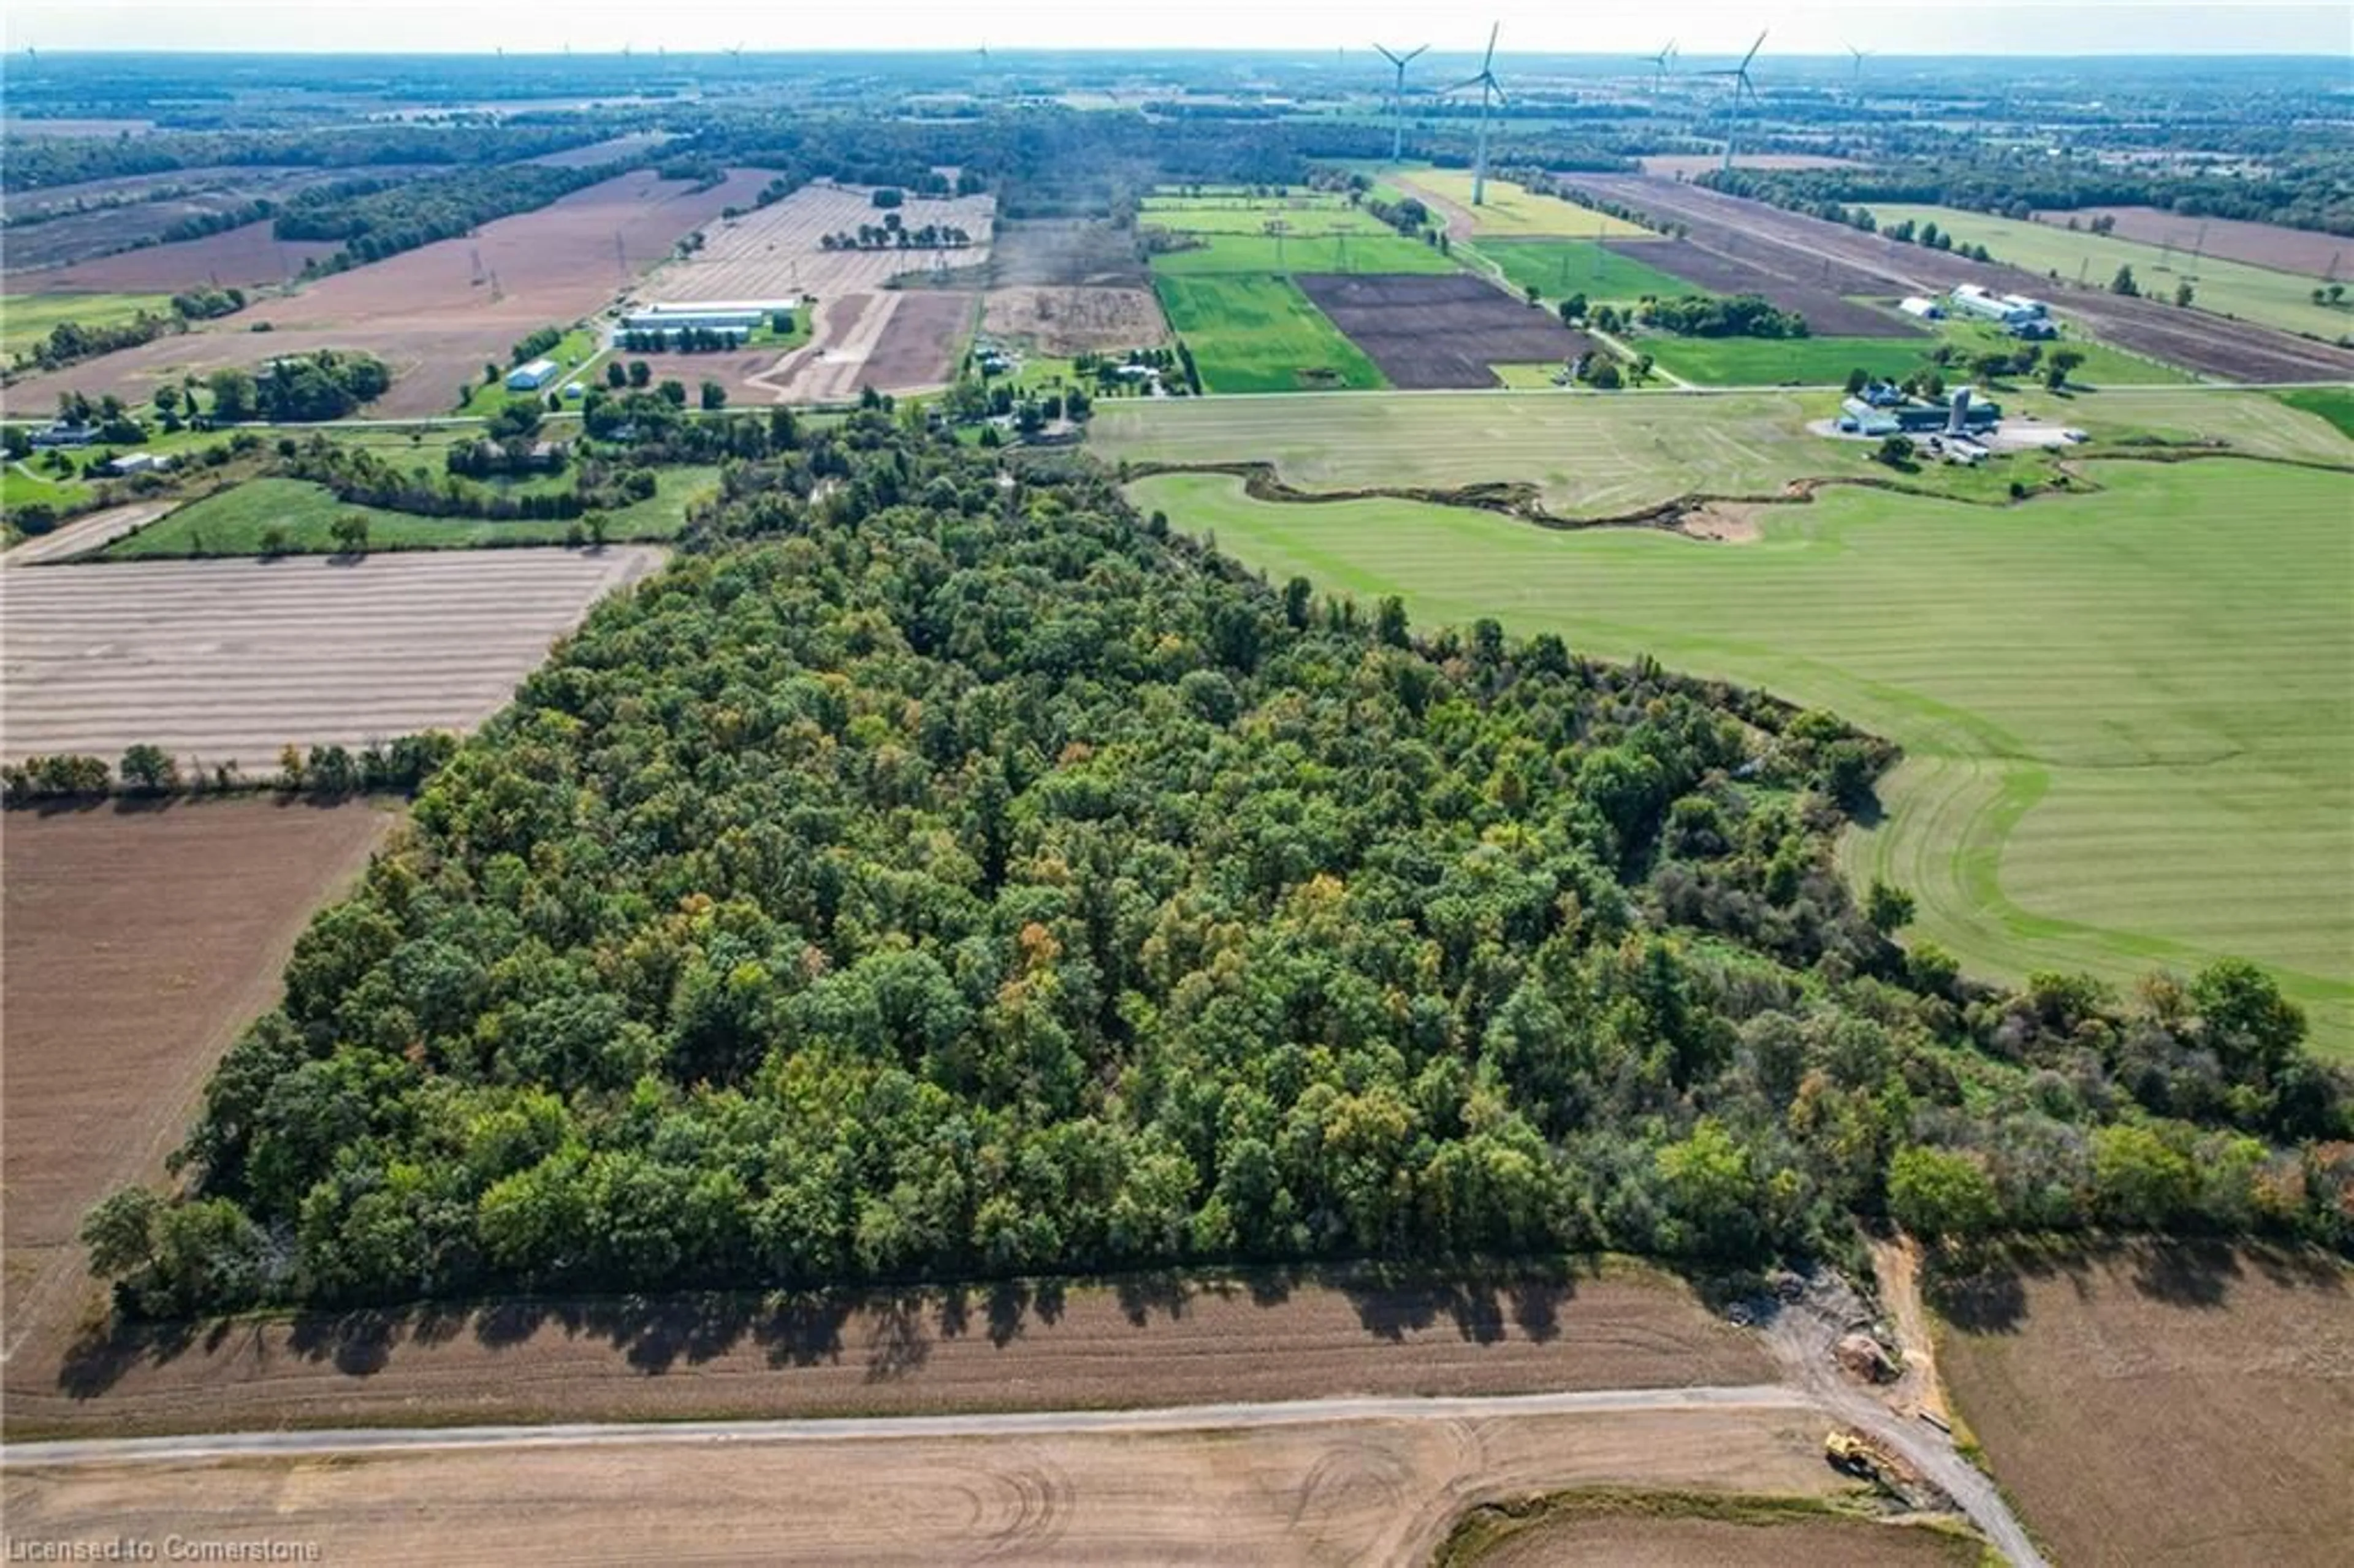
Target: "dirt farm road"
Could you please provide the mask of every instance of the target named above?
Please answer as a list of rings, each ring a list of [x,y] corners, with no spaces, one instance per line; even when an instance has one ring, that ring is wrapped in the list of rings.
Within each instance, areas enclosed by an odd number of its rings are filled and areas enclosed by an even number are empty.
[[[0,1457],[5,1467],[177,1462],[230,1457],[329,1456],[417,1450],[736,1444],[1211,1431],[1354,1421],[1737,1409],[1806,1410],[1816,1402],[1784,1384],[1595,1391],[1517,1395],[1317,1399],[1164,1408],[741,1421],[624,1423],[255,1432],[125,1439],[84,1439],[9,1445]]]
[[[1580,1392],[1474,1397],[1340,1398],[1140,1409],[816,1419],[251,1432],[143,1438],[70,1440],[9,1445],[0,1455],[0,1469],[16,1473],[171,1467],[225,1460],[306,1463],[421,1453],[697,1446],[738,1449],[777,1445],[969,1439],[1018,1440],[1090,1434],[1127,1438],[1369,1423],[1459,1423],[1484,1419],[1648,1414],[1819,1412],[1855,1423],[1892,1444],[1956,1498],[1966,1515],[2018,1568],[2044,1568],[2042,1559],[1993,1485],[1944,1443],[1910,1430],[1868,1394],[1832,1386],[1832,1375],[1805,1377],[1806,1388],[1785,1383]]]

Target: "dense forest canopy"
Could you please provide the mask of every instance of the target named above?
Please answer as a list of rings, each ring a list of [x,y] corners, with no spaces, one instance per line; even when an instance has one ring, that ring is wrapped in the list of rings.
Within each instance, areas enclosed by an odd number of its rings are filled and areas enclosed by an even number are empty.
[[[1267,585],[1130,511],[1092,463],[1012,471],[875,410],[813,435],[789,418],[704,420],[738,456],[688,558],[599,610],[418,798],[411,827],[297,944],[283,1000],[228,1053],[183,1156],[187,1195],[117,1194],[91,1216],[93,1259],[135,1308],[169,1313],[265,1302],[373,1303],[487,1291],[773,1285],[1327,1255],[1461,1255],[1609,1246],[1731,1265],[1823,1247],[1860,1212],[1943,1233],[2107,1223],[2256,1228],[2348,1244],[2354,1171],[2346,1086],[2298,1050],[2303,1021],[2253,969],[2232,963],[2121,1003],[2092,982],[2048,976],[2016,996],[1972,986],[1929,944],[1895,945],[1908,903],[1882,886],[1858,906],[1833,866],[1832,840],[1890,754],[1827,715],[1478,626],[1419,636],[1400,609]]]

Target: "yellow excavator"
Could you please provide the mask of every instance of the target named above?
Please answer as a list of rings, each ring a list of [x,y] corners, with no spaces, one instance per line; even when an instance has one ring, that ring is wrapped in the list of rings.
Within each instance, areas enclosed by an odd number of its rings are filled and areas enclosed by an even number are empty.
[[[1826,1459],[1837,1468],[1867,1480],[1879,1481],[1894,1468],[1887,1454],[1861,1434],[1851,1430],[1833,1431],[1825,1440]]]

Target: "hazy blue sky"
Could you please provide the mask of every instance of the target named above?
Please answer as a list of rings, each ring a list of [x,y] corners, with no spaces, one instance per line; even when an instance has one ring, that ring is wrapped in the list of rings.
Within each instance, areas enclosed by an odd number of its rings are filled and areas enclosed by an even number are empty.
[[[1565,0],[1492,0],[1468,5],[1337,0],[978,0],[954,5],[922,0],[881,5],[735,4],[723,0],[564,0],[527,5],[365,0],[6,0],[4,24],[8,48],[423,51],[611,51],[627,44],[642,50],[777,49],[1048,46],[1097,48],[1145,46],[1225,48],[1363,47],[1368,39],[1433,43],[1449,53],[1477,49],[1491,19],[1502,22],[1504,50],[1650,53],[1673,35],[1687,53],[1739,52],[1764,25],[1774,27],[1773,48],[1786,53],[1838,53],[1846,43],[1884,53],[2348,53],[2354,50],[2354,5],[2242,3],[2158,5],[2115,0],[1986,5],[1968,0],[1882,0],[1869,5],[1665,0],[1654,5],[1579,5]]]

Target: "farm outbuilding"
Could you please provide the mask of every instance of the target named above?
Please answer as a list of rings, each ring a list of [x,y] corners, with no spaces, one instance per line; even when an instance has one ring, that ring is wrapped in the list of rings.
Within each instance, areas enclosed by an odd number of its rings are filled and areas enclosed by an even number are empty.
[[[535,391],[545,386],[557,376],[559,368],[552,359],[540,358],[521,366],[510,372],[505,380],[506,388],[513,391]]]
[[[1946,314],[1944,308],[1932,299],[1917,296],[1904,298],[1898,308],[1904,313],[1923,320],[1940,320]]]
[[[1966,283],[1956,287],[1948,297],[1953,309],[1959,313],[1978,319],[1998,322],[2009,327],[2038,318],[2039,311],[2031,303],[2014,303],[2011,297],[1997,296],[1978,285]]]
[[[776,313],[792,312],[800,302],[790,299],[718,301],[653,304],[631,309],[620,318],[621,332],[665,332],[690,329],[748,333],[757,329]]]

